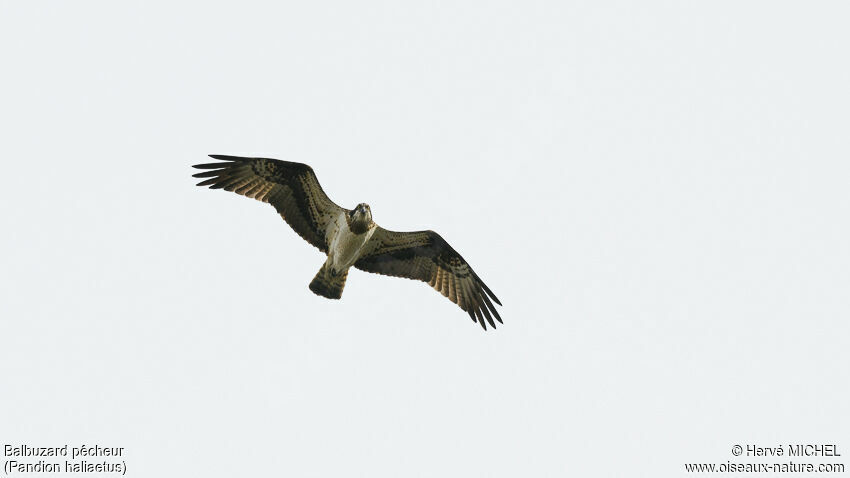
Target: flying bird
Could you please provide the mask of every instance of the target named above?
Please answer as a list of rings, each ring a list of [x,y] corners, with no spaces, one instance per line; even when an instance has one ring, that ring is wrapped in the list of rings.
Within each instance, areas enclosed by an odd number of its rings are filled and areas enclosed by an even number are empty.
[[[322,189],[312,168],[305,164],[266,158],[254,158],[220,155],[209,155],[220,162],[197,164],[194,168],[205,170],[192,176],[205,179],[196,185],[230,191],[271,204],[296,233],[328,256],[309,286],[315,294],[331,299],[340,299],[350,267],[373,273],[424,281],[457,305],[486,330],[488,323],[495,328],[494,320],[503,323],[493,303],[502,304],[462,257],[435,231],[397,232],[382,228],[373,221],[370,206],[362,202],[350,211],[335,204]]]

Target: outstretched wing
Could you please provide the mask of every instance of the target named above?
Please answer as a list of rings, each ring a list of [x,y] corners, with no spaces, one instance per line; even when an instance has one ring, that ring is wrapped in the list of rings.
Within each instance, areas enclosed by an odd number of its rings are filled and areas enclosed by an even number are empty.
[[[491,299],[501,306],[501,303],[461,256],[438,234],[432,231],[404,232],[394,232],[378,227],[370,239],[371,246],[368,252],[353,265],[357,268],[369,272],[424,281],[458,305],[486,330],[485,318],[490,325],[495,328],[494,316],[499,323],[503,323]]]
[[[322,189],[312,169],[306,164],[263,158],[251,158],[221,155],[209,155],[221,162],[193,165],[194,168],[209,170],[192,175],[197,178],[208,178],[196,185],[201,186],[208,186],[212,189],[220,188],[272,204],[287,223],[303,238],[323,252],[328,252],[325,230],[344,209],[332,202]]]

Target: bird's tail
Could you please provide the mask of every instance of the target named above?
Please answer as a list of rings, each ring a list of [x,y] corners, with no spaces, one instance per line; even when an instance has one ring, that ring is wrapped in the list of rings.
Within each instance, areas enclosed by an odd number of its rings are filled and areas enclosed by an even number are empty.
[[[330,268],[326,262],[318,272],[308,287],[316,294],[331,299],[340,299],[344,288],[348,272],[348,268],[333,275]]]

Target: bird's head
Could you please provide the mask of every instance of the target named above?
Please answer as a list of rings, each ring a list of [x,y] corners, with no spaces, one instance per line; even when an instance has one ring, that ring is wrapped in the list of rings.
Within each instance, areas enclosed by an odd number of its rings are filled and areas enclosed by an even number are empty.
[[[369,205],[365,203],[361,203],[349,212],[349,223],[352,230],[356,233],[361,233],[357,231],[366,231],[372,222],[372,214]]]

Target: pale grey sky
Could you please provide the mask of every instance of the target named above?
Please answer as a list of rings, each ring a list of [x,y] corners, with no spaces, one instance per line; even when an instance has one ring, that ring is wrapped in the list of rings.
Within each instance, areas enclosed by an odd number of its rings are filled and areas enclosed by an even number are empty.
[[[0,442],[36,446],[95,444],[127,447],[128,476],[535,476],[683,476],[686,462],[757,462],[730,454],[733,444],[835,443],[849,454],[850,214],[848,13],[844,2],[503,2],[4,2],[0,8],[2,201]],[[504,327],[486,332],[426,284],[352,271],[341,302],[318,298],[306,288],[324,258],[281,221],[271,207],[230,193],[195,188],[190,166],[210,153],[261,155],[311,164],[330,197],[345,207],[368,201],[378,224],[394,230],[435,229],[462,254],[503,302]]]

